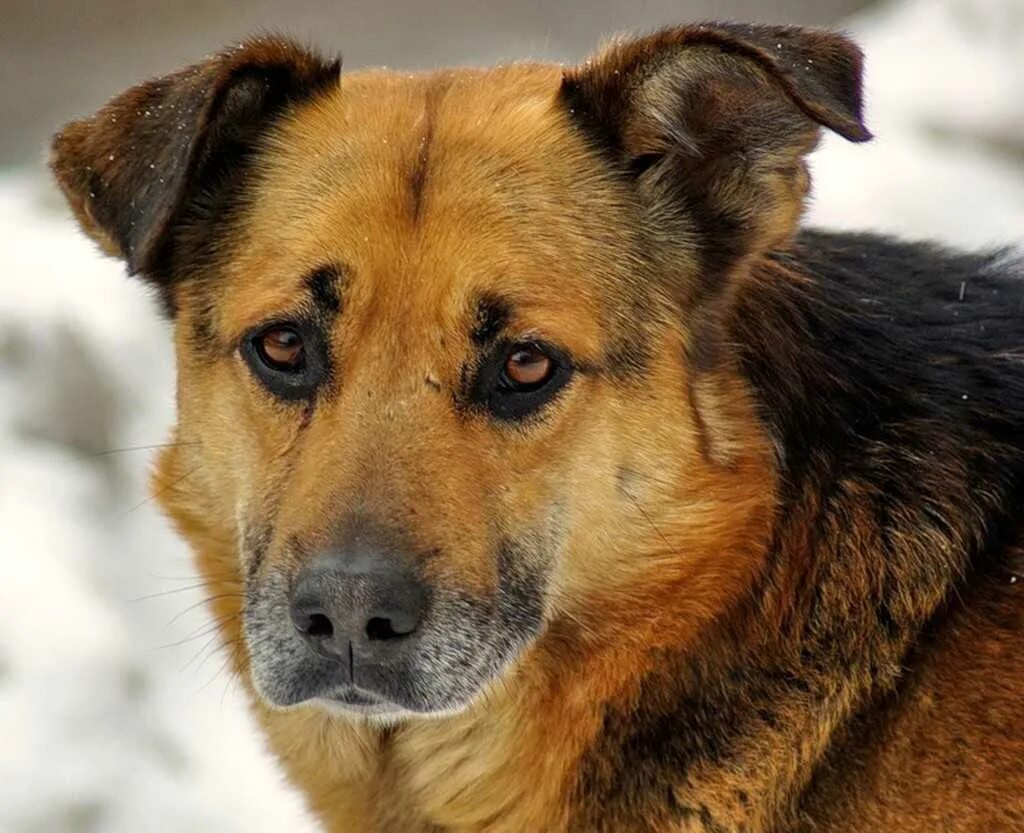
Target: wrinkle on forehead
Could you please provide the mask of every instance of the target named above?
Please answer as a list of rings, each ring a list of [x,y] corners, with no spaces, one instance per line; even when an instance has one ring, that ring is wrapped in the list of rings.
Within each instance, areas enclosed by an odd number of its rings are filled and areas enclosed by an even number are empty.
[[[413,222],[418,221],[423,210],[424,194],[428,179],[431,147],[439,102],[443,98],[451,83],[451,76],[447,74],[438,74],[426,86],[422,113],[414,128],[414,135],[418,135],[417,150],[409,174],[409,185]]]

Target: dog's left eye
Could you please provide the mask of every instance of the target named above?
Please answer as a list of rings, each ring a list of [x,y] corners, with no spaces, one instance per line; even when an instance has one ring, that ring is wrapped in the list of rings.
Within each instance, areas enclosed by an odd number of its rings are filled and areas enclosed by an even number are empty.
[[[276,323],[264,327],[249,335],[242,343],[242,354],[255,376],[274,394],[285,399],[296,399],[309,397],[324,375],[325,363],[321,350],[317,349],[317,340],[311,328],[299,323]]]
[[[492,417],[504,421],[520,420],[534,414],[551,401],[572,376],[573,365],[564,352],[550,345],[536,342],[517,342],[500,345],[480,366],[472,390],[472,398],[485,407]]]
[[[510,390],[525,391],[542,386],[551,376],[556,366],[555,361],[540,348],[532,344],[515,346],[506,359],[502,372],[501,382]]]
[[[282,372],[301,372],[305,362],[304,346],[301,336],[294,328],[286,326],[276,326],[268,329],[258,335],[256,343],[257,351],[261,360],[270,368]]]

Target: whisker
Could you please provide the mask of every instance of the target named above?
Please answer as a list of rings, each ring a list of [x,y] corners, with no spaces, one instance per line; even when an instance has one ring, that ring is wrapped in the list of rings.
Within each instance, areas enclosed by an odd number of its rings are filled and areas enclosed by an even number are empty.
[[[230,655],[225,655],[221,664],[210,679],[203,685],[200,691],[204,691],[219,677],[226,671],[231,661]],[[202,661],[198,667],[197,671],[201,670],[206,661],[216,652],[212,652],[207,658]]]
[[[645,520],[659,537],[668,549],[672,549],[668,540],[654,522],[650,515],[635,496],[628,489],[623,489],[623,493],[627,496],[634,505]]]
[[[89,455],[91,457],[100,457],[129,452],[141,451],[175,447],[199,445],[199,441],[190,441],[186,442],[172,442],[147,445],[132,446],[105,450],[94,452]]]
[[[214,652],[217,650],[219,633],[214,633],[188,661],[177,670],[182,673],[195,663],[213,647]],[[200,664],[197,668],[202,668]]]
[[[241,681],[240,673],[234,668],[230,668],[221,697],[220,705],[223,710],[225,700],[232,685],[238,685]]]
[[[213,581],[209,582],[201,582],[186,586],[152,593],[125,600],[129,603],[136,603],[199,590],[208,589],[214,589],[216,585],[219,585],[226,582]],[[242,587],[239,582],[237,586],[240,591]],[[240,592],[236,595],[242,596]]]
[[[157,650],[167,650],[172,648],[179,647],[206,636],[213,632],[217,631],[222,627],[237,617],[237,612],[220,617],[212,617],[209,621],[205,622],[194,630],[188,635],[177,641],[157,646]]]
[[[204,571],[201,573],[194,572],[186,576],[168,576],[152,573],[148,573],[149,576],[155,579],[163,581],[194,581],[198,578],[205,583],[211,584],[216,582],[232,580],[240,584],[241,580],[236,571],[227,571],[220,573],[208,573]]]
[[[175,480],[155,491],[145,499],[124,513],[126,515],[133,512],[157,498],[169,493],[186,480],[186,479],[199,470],[200,466],[197,465]]]
[[[244,598],[244,594],[235,592],[237,593],[222,593],[204,598],[187,607],[176,615],[168,622],[167,627],[170,627],[187,614],[198,607],[208,605],[215,601],[228,598]]]

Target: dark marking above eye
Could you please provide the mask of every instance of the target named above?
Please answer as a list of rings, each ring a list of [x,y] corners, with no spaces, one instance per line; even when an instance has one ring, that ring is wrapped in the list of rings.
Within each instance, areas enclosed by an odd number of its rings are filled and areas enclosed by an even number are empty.
[[[344,271],[339,267],[334,265],[329,265],[316,270],[307,278],[306,283],[315,304],[319,310],[330,315],[337,314],[341,308],[341,300],[338,284]]]
[[[408,176],[412,219],[418,221],[423,211],[424,197],[427,187],[436,114],[440,102],[451,85],[451,77],[442,74],[435,78],[425,91],[423,111],[414,128],[416,145]]]
[[[477,345],[484,346],[493,342],[501,331],[507,326],[511,316],[509,304],[503,299],[491,296],[484,296],[477,302],[476,313],[473,330],[471,334],[472,339]]]

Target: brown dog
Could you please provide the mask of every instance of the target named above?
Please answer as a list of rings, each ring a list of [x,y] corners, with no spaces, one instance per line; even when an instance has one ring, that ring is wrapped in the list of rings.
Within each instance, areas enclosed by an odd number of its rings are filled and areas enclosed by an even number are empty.
[[[52,166],[84,229],[159,290],[175,323],[179,368],[177,443],[160,456],[153,491],[194,549],[229,650],[275,751],[330,831],[616,831],[1021,831],[1024,827],[1024,582],[1019,580],[1024,497],[1024,289],[1005,255],[972,256],[878,238],[798,231],[810,153],[822,126],[862,142],[859,51],[842,37],[822,31],[718,24],[668,30],[612,46],[579,68],[527,64],[426,74],[352,73],[280,38],[256,39],[186,70],[133,88],[56,138]]]

